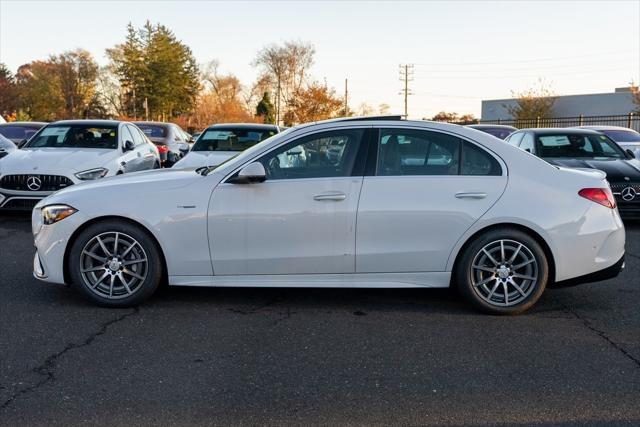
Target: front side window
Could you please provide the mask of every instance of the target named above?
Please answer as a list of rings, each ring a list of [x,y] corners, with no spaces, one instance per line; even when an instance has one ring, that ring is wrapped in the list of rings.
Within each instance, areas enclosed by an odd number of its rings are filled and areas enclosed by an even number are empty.
[[[44,128],[25,145],[25,148],[39,148],[43,147],[54,148],[87,148],[110,149],[116,149],[118,145],[117,126],[107,126],[103,125],[97,126],[80,124],[66,125],[61,124],[59,125],[51,125]]]
[[[364,129],[350,129],[344,130],[323,132],[300,138],[285,145],[267,154],[259,160],[265,168],[268,180],[310,178],[337,177],[351,176],[359,148],[362,142]]]
[[[519,147],[520,148],[525,151],[532,153],[534,153],[534,142],[533,135],[530,133],[525,133],[525,134]]]
[[[127,126],[127,127],[130,132],[133,139],[132,142],[136,145],[134,146],[139,146],[143,144],[144,143],[144,139],[134,126]]]
[[[611,140],[606,135],[566,134],[559,134],[555,135],[539,135],[537,139],[539,147],[539,156],[541,157],[596,158],[602,157],[607,158],[626,158],[624,152]]]
[[[239,128],[228,127],[228,128],[219,127],[207,129],[198,139],[193,146],[192,151],[243,151],[272,136],[278,133],[273,129],[261,129],[257,128],[253,129]]]

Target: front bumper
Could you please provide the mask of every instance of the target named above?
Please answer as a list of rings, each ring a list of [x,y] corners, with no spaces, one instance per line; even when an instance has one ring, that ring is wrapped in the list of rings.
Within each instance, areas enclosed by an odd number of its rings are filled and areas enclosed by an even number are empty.
[[[0,189],[0,210],[9,211],[26,211],[24,212],[32,211],[36,204],[41,200],[54,193],[52,192],[22,192]]]
[[[575,286],[577,285],[602,281],[614,278],[618,276],[625,266],[625,257],[623,254],[622,258],[613,265],[598,271],[574,278],[558,282],[552,283],[548,286],[551,288],[555,288]]]

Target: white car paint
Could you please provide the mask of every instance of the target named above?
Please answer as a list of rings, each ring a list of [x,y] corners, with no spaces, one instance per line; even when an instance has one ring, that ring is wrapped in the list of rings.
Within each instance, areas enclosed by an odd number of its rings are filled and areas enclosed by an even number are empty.
[[[231,158],[239,153],[236,151],[194,151],[192,150],[184,157],[174,164],[172,168],[176,169],[197,168],[207,166],[216,166]]]
[[[36,249],[36,277],[54,283],[64,283],[63,262],[73,236],[86,222],[111,215],[139,223],[155,237],[164,255],[170,285],[198,286],[416,287],[448,287],[456,258],[464,244],[478,232],[492,225],[516,224],[535,232],[550,249],[556,282],[574,278],[614,266],[624,255],[625,231],[618,212],[577,196],[581,188],[608,186],[601,172],[559,169],[534,156],[482,132],[450,124],[427,122],[366,120],[321,122],[293,128],[252,147],[205,176],[188,169],[154,171],[107,179],[62,190],[40,202],[32,214]],[[380,127],[426,130],[457,136],[490,152],[502,166],[502,176],[362,176],[335,178],[289,179],[244,185],[229,183],[225,180],[262,155],[300,137],[325,130]],[[78,212],[50,226],[42,223],[41,207],[62,203],[76,208]]]
[[[80,180],[75,174],[81,172],[98,168],[104,168],[108,170],[106,177],[128,172],[133,172],[141,170],[152,169],[155,163],[160,163],[157,148],[142,136],[133,150],[124,151],[125,135],[122,131],[124,126],[141,132],[131,123],[91,120],[87,122],[98,124],[105,123],[113,124],[118,123],[118,149],[90,148],[27,147],[15,151],[4,157],[0,165],[0,179],[14,175],[55,176],[65,177],[73,184],[79,184],[87,181]],[[53,193],[53,191],[19,190],[4,188],[0,180],[0,200],[0,209],[8,204],[9,200],[18,199],[39,200]],[[67,123],[80,123],[84,121],[58,121],[50,125],[63,125]]]

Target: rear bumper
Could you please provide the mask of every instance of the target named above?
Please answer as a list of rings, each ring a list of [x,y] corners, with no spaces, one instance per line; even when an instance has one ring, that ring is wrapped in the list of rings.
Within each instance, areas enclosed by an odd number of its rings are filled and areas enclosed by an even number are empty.
[[[574,278],[550,284],[549,287],[552,288],[567,287],[602,281],[614,278],[618,276],[625,266],[625,258],[624,255],[614,265],[598,271]]]

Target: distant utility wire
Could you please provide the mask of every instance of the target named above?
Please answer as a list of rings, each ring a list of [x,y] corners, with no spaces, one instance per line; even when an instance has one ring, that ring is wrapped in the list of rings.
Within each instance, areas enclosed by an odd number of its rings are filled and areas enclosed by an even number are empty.
[[[557,69],[580,69],[586,67],[599,66],[606,65],[610,66],[615,65],[627,65],[630,61],[621,59],[607,61],[606,64],[601,61],[596,62],[580,63],[559,64],[548,66],[542,66],[532,65],[524,67],[510,68],[501,68],[502,71],[520,71],[546,69],[552,70]],[[471,66],[463,66],[456,68],[446,69],[431,67],[431,69],[417,69],[416,72],[421,73],[448,72],[465,72],[472,71],[476,72],[477,68],[470,70]]]
[[[428,74],[427,76],[431,79],[469,80],[486,79],[517,78],[535,78],[540,77],[540,73],[534,74],[525,74],[503,75],[477,75],[477,72],[472,74],[464,75],[439,75],[437,76]],[[551,77],[555,76],[570,75],[584,75],[604,73],[609,73],[613,71],[619,71],[621,68],[615,68],[613,69],[590,70],[584,71],[578,71],[555,73],[550,73]],[[535,73],[535,70],[531,71]]]

